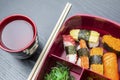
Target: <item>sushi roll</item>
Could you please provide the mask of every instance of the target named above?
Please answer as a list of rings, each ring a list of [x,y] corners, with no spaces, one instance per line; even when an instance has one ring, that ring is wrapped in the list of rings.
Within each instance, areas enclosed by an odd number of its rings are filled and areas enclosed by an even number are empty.
[[[94,71],[95,72],[103,75],[103,64],[102,60],[103,54],[103,48],[99,47],[95,47],[97,48],[92,48],[90,51],[90,70]]]
[[[111,79],[112,80],[119,80],[118,66],[117,61],[117,57],[115,53],[112,52],[108,52],[104,54],[103,57],[104,73],[104,77],[105,76]]]
[[[103,47],[107,50],[111,52],[113,52],[117,54],[118,55],[120,55],[120,39],[118,38],[116,38],[110,35],[104,35],[102,38]]]
[[[69,35],[63,35],[63,42],[66,54],[66,60],[70,62],[75,64],[77,60],[77,54],[75,46],[75,42],[73,38]]]
[[[83,29],[85,30],[76,29],[74,29],[70,31],[70,34],[73,38],[74,39],[77,41],[81,40],[79,39],[83,39],[89,42],[88,43],[88,44],[90,48],[95,47],[97,47],[99,44],[99,38],[100,34],[96,31],[90,30],[92,31],[88,30]]]
[[[100,34],[98,32],[94,31],[90,31],[90,35],[88,44],[90,48],[95,47],[97,47],[99,44],[99,38]]]
[[[89,67],[89,52],[87,47],[86,44],[85,40],[81,39],[79,43],[80,45],[78,46],[80,46],[78,50],[78,60],[76,64],[79,66],[81,66],[83,68],[88,69]]]

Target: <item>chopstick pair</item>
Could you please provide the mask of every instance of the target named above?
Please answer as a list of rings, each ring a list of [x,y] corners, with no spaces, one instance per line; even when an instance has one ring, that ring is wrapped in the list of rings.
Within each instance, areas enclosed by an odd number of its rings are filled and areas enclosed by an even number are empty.
[[[55,26],[55,27],[52,32],[47,42],[40,55],[37,61],[30,74],[27,80],[35,80],[37,73],[38,75],[39,70],[39,68],[40,70],[44,61],[51,46],[57,34],[65,19],[67,15],[71,8],[72,4],[68,2],[65,7],[56,25]]]

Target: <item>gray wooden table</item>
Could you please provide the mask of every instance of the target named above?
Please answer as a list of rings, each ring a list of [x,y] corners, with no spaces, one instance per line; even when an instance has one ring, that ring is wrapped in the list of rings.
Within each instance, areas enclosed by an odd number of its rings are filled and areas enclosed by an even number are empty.
[[[71,16],[79,13],[84,14],[88,14],[95,15],[107,18],[117,22],[120,23],[120,0],[0,0],[0,20],[1,20],[5,17],[14,14],[23,14],[29,17],[34,21],[37,26],[38,34],[39,35],[40,47],[38,51],[30,58],[25,60],[20,60],[15,58],[7,52],[0,50],[0,80],[26,80],[32,69],[41,51],[44,47],[59,17],[66,3],[68,2],[72,3],[72,7],[68,16],[67,17],[67,18]]]

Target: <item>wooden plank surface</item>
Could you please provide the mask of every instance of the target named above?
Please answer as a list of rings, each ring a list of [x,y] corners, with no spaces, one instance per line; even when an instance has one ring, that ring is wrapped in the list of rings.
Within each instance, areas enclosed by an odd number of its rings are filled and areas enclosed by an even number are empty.
[[[33,0],[0,0],[0,20],[4,19],[3,18],[12,14],[17,14],[15,13],[23,14],[33,19],[33,20],[37,26],[39,38],[40,46],[38,51],[30,58],[26,60],[20,60],[16,59],[11,55],[9,53],[2,50],[0,50],[0,80],[26,80],[28,77],[39,55],[46,43],[57,21],[66,3],[68,2],[72,3],[72,7],[70,12],[68,16],[69,17],[73,15],[78,13],[95,15],[107,18],[117,22],[120,23],[120,9],[119,4],[120,6],[120,0]]]

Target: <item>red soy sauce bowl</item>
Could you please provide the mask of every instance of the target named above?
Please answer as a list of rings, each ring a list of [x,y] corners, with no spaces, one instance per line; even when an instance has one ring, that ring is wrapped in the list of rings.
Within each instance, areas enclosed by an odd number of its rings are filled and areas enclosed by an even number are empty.
[[[16,15],[12,15],[7,17],[0,21],[0,48],[3,49],[3,50],[8,52],[15,56],[16,58],[23,59],[29,58],[30,56],[34,54],[37,49],[39,45],[38,44],[37,31],[35,23],[28,17],[24,15],[18,14],[14,14]]]

